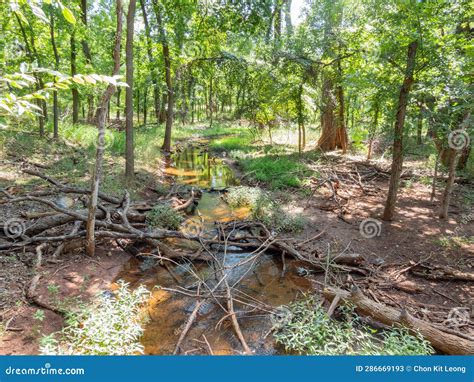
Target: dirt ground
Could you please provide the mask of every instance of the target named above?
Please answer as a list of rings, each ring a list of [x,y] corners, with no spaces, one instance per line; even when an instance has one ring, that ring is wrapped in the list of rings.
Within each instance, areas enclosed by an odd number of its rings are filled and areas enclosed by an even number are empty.
[[[119,249],[113,248],[107,251],[103,249],[97,252],[97,256],[91,259],[83,253],[71,254],[64,254],[61,259],[54,262],[46,262],[41,268],[42,277],[37,289],[38,299],[51,303],[56,299],[66,304],[74,304],[77,297],[83,302],[88,302],[99,293],[108,289],[125,264],[130,260],[130,256]],[[30,304],[25,300],[23,291],[28,288],[30,279],[26,277],[28,273],[28,269],[23,269],[16,272],[17,268],[23,268],[22,264],[15,266],[13,272],[11,266],[7,268],[2,264],[1,276],[11,281],[5,288],[11,291],[10,300],[15,297],[15,304],[2,311],[4,322],[8,323],[8,329],[2,337],[0,343],[0,354],[8,355],[21,354],[38,354],[40,337],[62,329],[63,323],[63,317],[49,310],[44,310],[45,315],[42,321],[34,319],[35,312],[42,308]],[[58,292],[53,291],[57,288]]]

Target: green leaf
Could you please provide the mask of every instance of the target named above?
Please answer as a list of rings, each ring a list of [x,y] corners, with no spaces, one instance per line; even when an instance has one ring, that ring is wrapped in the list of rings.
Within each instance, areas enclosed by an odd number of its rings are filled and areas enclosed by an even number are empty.
[[[64,7],[62,10],[62,13],[64,17],[69,23],[74,24],[76,23],[76,19],[75,19],[74,15],[68,8]]]

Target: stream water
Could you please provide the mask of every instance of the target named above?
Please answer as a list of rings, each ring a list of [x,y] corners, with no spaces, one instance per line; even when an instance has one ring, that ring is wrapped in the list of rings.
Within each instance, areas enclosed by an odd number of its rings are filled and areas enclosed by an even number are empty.
[[[158,286],[176,288],[176,277],[183,287],[191,285],[197,280],[190,274],[190,267],[203,278],[210,280],[214,277],[214,265],[203,262],[190,264],[185,262],[168,267],[175,277],[163,266],[149,266],[141,260],[133,259],[118,277],[136,286],[143,284],[153,291],[148,308],[150,319],[146,326],[142,341],[146,354],[172,354],[183,328],[196,303],[196,299],[154,288]],[[212,230],[215,222],[222,222],[243,219],[248,216],[248,210],[244,208],[233,210],[225,203],[220,192],[216,191],[239,183],[230,167],[221,160],[210,156],[205,146],[190,146],[172,156],[165,163],[165,173],[175,178],[178,183],[195,186],[203,191],[194,215],[189,217],[183,225],[183,230],[190,229],[202,221],[204,230]],[[273,254],[267,254],[260,257],[258,262],[249,262],[231,269],[227,279],[230,284],[240,281],[236,286],[242,294],[276,308],[292,301],[310,288],[310,282],[295,273],[296,263],[287,259],[287,270],[285,277],[281,278],[282,264],[280,257]],[[181,347],[181,354],[208,354],[207,340],[214,354],[238,354],[241,350],[241,345],[236,336],[229,320],[221,320],[226,314],[218,303],[210,302],[201,307],[196,320]],[[234,307],[243,333],[250,347],[260,354],[274,354],[283,351],[277,347],[269,334],[272,325],[270,308],[266,312],[252,311],[236,303]],[[224,265],[237,264],[249,257],[249,253],[230,250],[225,256]]]

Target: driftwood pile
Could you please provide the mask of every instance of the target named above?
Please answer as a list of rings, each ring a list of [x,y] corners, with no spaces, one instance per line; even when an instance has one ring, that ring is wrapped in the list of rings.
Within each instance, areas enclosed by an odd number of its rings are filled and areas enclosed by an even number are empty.
[[[54,187],[51,189],[33,192],[18,196],[12,194],[7,190],[0,190],[4,197],[0,200],[0,204],[16,205],[20,216],[3,221],[3,229],[0,233],[0,251],[6,251],[33,246],[38,246],[43,243],[59,247],[83,240],[87,236],[84,225],[87,221],[87,197],[89,190],[69,186],[61,183],[57,180],[32,169],[24,169],[24,173],[42,178]],[[146,224],[146,213],[154,207],[146,203],[132,203],[127,192],[121,199],[103,193],[99,193],[98,211],[96,217],[96,237],[100,238],[140,240],[157,240],[169,237],[185,238],[184,234],[178,231],[172,231],[161,229],[148,230]],[[183,201],[168,194],[164,199],[173,201],[175,210],[182,210],[188,207],[194,200],[194,194],[191,194],[188,200]]]

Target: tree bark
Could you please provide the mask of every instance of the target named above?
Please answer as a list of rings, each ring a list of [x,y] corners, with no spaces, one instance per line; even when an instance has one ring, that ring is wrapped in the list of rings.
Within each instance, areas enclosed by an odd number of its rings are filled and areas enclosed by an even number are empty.
[[[304,150],[306,142],[305,141],[305,137],[304,114],[304,106],[302,97],[303,93],[303,84],[300,84],[298,88],[297,103],[296,101],[297,110],[298,132],[298,143],[299,153],[300,153]]]
[[[162,47],[165,69],[165,76],[167,91],[167,104],[166,123],[164,141],[161,149],[166,152],[171,152],[171,138],[174,113],[174,92],[171,73],[171,64],[170,51],[164,24],[162,17],[162,10],[157,0],[153,0],[153,6],[156,16],[159,32]]]
[[[57,71],[59,68],[59,57],[55,39],[54,26],[54,17],[53,8],[54,7],[50,6],[50,32],[51,42],[53,50],[55,61],[55,70]],[[56,139],[58,138],[58,115],[59,111],[58,100],[57,90],[54,90],[53,95],[53,138]]]
[[[89,45],[87,41],[84,38],[81,42],[82,48],[85,58],[87,65],[92,66],[92,56]],[[87,0],[81,0],[81,19],[86,29],[88,24],[87,17]],[[91,93],[88,97],[89,113],[88,112],[87,123],[93,123],[93,96]]]
[[[160,95],[158,85],[158,79],[157,81],[158,74],[156,70],[155,60],[153,56],[152,46],[151,31],[149,23],[145,4],[145,0],[140,0],[140,4],[142,12],[145,28],[146,43],[148,59],[151,67],[151,78],[153,86],[154,107],[155,117],[157,122],[161,122],[160,113]]]
[[[109,83],[97,108],[96,117],[98,131],[98,135],[95,166],[92,177],[91,192],[88,209],[88,218],[86,232],[87,230],[86,238],[87,240],[86,245],[87,253],[90,257],[95,255],[95,223],[98,200],[100,180],[101,180],[103,159],[105,132],[105,126],[107,111],[107,106],[115,90],[115,85]],[[113,53],[114,61],[114,66],[112,76],[118,75],[120,68],[120,57],[122,30],[122,0],[116,0],[116,14],[117,22],[114,49]]]
[[[293,27],[291,17],[291,8],[292,0],[284,0],[284,10],[285,18],[286,34],[289,36],[293,35]]]
[[[119,120],[120,120],[120,116],[121,100],[121,88],[118,88],[116,95],[116,119]]]
[[[125,177],[127,182],[130,183],[134,177],[134,142],[133,119],[133,93],[134,87],[133,80],[133,47],[134,25],[136,6],[136,0],[130,0],[128,9],[127,20],[126,60],[126,81],[128,85],[126,89],[126,151],[125,156],[126,160]]]
[[[329,75],[325,74],[323,75],[322,98],[321,127],[321,136],[318,141],[318,148],[324,151],[334,150],[336,147],[336,127],[334,115],[336,105],[333,92],[333,82]]]
[[[422,140],[423,120],[423,106],[422,102],[419,102],[418,107],[419,105],[419,111],[417,123],[417,145],[422,145]]]
[[[348,140],[347,131],[345,123],[345,111],[344,92],[342,82],[342,71],[341,60],[339,59],[337,63],[339,82],[337,86],[338,112],[337,124],[336,137],[336,147],[342,149],[344,155],[347,151],[348,145]]]
[[[418,41],[416,40],[410,43],[408,47],[406,68],[404,81],[400,90],[395,125],[394,132],[395,134],[393,148],[393,154],[391,170],[391,176],[389,185],[388,194],[383,215],[383,219],[388,221],[393,219],[397,197],[401,172],[402,172],[403,160],[403,131],[409,94],[414,80],[414,73],[416,61],[416,54],[418,46]]]
[[[443,194],[441,206],[439,216],[440,219],[445,219],[448,215],[449,205],[452,191],[455,179],[457,162],[458,164],[459,155],[458,151],[449,148],[450,155],[449,166],[448,179]]]
[[[70,38],[70,47],[71,69],[71,75],[74,76],[77,72],[77,68],[76,59],[77,55],[76,51],[75,32],[76,31],[72,30]],[[71,89],[72,95],[73,107],[72,116],[73,120],[73,124],[77,124],[79,120],[79,94],[75,84]]]

